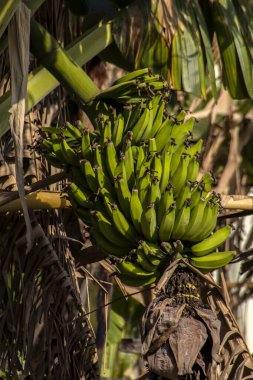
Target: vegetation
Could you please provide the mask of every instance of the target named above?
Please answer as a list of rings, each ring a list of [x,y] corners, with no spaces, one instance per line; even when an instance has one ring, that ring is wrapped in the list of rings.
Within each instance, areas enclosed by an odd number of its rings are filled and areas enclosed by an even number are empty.
[[[170,379],[212,379],[213,374],[230,379],[252,377],[253,362],[232,312],[237,315],[239,305],[251,297],[252,252],[250,231],[246,243],[242,244],[244,215],[252,213],[251,198],[247,196],[252,177],[250,143],[252,136],[252,59],[253,55],[252,2],[230,0],[200,1],[88,1],[66,0],[10,1],[2,0],[0,8],[1,95],[0,102],[0,218],[1,297],[0,360],[3,378],[72,379],[107,377],[149,378],[150,373]],[[232,261],[240,266],[240,278],[231,286],[231,271],[226,267],[218,271],[215,282],[209,272]],[[186,329],[191,338],[186,339],[182,332]],[[185,357],[194,346],[189,362]],[[137,193],[133,178],[138,180]],[[137,166],[143,155],[143,166]],[[215,194],[208,193],[214,185]],[[219,229],[210,236],[217,224]]]

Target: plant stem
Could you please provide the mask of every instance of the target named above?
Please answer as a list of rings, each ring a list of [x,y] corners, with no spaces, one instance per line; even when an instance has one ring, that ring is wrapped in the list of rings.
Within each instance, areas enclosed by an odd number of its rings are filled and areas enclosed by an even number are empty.
[[[46,68],[52,73],[55,77],[70,93],[74,93],[75,95],[81,103],[87,103],[100,91],[97,87],[81,67],[77,65],[63,48],[61,48],[55,38],[51,36],[47,30],[34,20],[32,18],[31,23],[31,51],[42,64]]]
[[[112,41],[111,23],[108,23],[92,29],[90,32],[80,37],[66,49],[66,52],[74,59],[76,63],[82,66],[108,46]],[[42,67],[39,67],[29,74],[27,90],[26,107],[26,112],[28,112],[47,95],[60,85],[58,81],[49,71]],[[0,138],[9,130],[9,111],[11,104],[11,100],[10,91],[0,98]]]

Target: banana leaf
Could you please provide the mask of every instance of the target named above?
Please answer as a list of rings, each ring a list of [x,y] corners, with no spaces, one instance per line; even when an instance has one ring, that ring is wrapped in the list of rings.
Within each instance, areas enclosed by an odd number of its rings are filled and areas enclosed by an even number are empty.
[[[241,3],[237,0],[209,0],[204,4],[198,0],[186,3],[180,0],[162,0],[155,2],[150,0],[144,3],[138,0],[122,11],[113,21],[113,33],[115,41],[124,58],[136,68],[149,67],[156,72],[162,72],[166,79],[171,80],[173,88],[205,97],[207,88],[209,84],[213,95],[217,100],[217,79],[214,71],[215,65],[219,65],[221,70],[221,61],[214,61],[212,49],[215,35],[217,36],[219,53],[222,63],[223,74],[222,79],[223,85],[227,87],[232,97],[237,99],[252,98],[252,68],[253,40],[252,5],[245,0]],[[154,48],[159,45],[159,50]]]
[[[114,288],[112,302],[109,315],[109,322],[107,334],[107,341],[103,350],[100,376],[107,378],[121,378],[126,377],[125,373],[126,369],[130,372],[139,356],[132,353],[125,353],[119,351],[121,340],[124,338],[139,338],[139,321],[144,311],[144,307],[130,296],[127,301],[123,296],[120,290],[115,284]]]
[[[2,36],[10,21],[18,6],[20,2],[20,0],[0,0],[0,37]]]

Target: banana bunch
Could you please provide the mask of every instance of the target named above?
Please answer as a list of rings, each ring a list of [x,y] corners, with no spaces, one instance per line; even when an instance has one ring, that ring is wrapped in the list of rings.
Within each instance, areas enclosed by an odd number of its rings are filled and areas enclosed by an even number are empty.
[[[89,226],[96,243],[107,256],[116,258],[120,278],[126,285],[141,286],[156,282],[165,267],[172,260],[183,256],[192,265],[204,272],[222,267],[233,259],[235,252],[231,251],[218,252],[217,249],[225,242],[230,232],[230,227],[226,226],[214,232],[220,207],[220,196],[211,191],[214,181],[212,174],[207,172],[198,182],[200,156],[203,140],[193,143],[192,136],[194,121],[192,117],[186,119],[186,111],[181,111],[175,116],[169,114],[166,97],[160,92],[134,105],[125,107],[118,112],[102,102],[97,103],[97,116],[94,123],[96,127],[92,132],[80,123],[74,126],[67,122],[66,128],[43,128],[49,137],[43,140],[42,146],[47,152],[47,157],[54,166],[67,168],[72,183],[69,187],[69,197],[78,216]],[[128,83],[134,78],[132,72],[117,82],[115,86]],[[148,83],[146,70],[138,71],[138,75]]]
[[[100,92],[94,99],[94,101],[103,100],[104,102],[133,105],[138,104],[143,101],[144,102],[154,96],[158,92],[164,96],[168,98],[170,94],[170,87],[168,83],[161,75],[153,74],[151,69],[147,68],[143,68],[132,72],[115,81],[110,88]]]

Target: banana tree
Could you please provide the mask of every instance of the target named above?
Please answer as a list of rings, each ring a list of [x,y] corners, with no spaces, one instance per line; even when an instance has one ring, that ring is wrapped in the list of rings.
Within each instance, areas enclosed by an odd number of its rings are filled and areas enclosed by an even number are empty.
[[[150,67],[154,73],[162,74],[169,84],[156,77],[158,84],[144,85],[149,97],[157,90],[182,90],[208,99],[212,96],[217,99],[220,89],[221,79],[233,98],[252,98],[252,75],[250,70],[252,59],[252,28],[251,21],[252,7],[251,3],[231,1],[209,1],[203,4],[196,1],[187,3],[180,1],[141,2],[135,1],[129,2],[102,2],[70,1],[65,3],[75,15],[71,20],[78,31],[80,20],[85,19],[83,34],[65,48],[63,39],[60,45],[45,28],[32,19],[31,24],[31,52],[42,65],[31,72],[28,81],[26,100],[26,111],[29,111],[60,84],[64,87],[64,93],[58,92],[66,106],[59,106],[68,114],[70,122],[77,117],[71,105],[85,110],[92,121],[96,129],[106,121],[97,118],[99,109],[107,117],[112,118],[108,105],[122,111],[125,100],[134,109],[133,103],[139,102],[143,89],[140,85],[128,83],[122,95],[119,89],[124,87],[119,84],[118,88],[110,89],[101,93],[81,67],[92,58],[99,54],[101,59],[111,62],[129,71],[135,68]],[[252,369],[248,352],[236,324],[230,314],[232,322],[225,316],[229,314],[227,298],[217,295],[219,288],[210,280],[202,276],[210,293],[210,299],[204,301],[212,304],[209,319],[219,310],[226,326],[223,332],[215,335],[206,315],[202,313],[201,320],[208,327],[206,331],[209,351],[212,345],[217,348],[217,339],[222,338],[223,357],[232,350],[236,343],[241,349],[233,352],[228,374],[229,362],[223,362],[218,369],[232,378],[237,370],[236,376],[244,376]],[[59,129],[57,121],[49,133],[56,133],[56,138],[63,135],[70,147],[66,146],[66,156],[75,162],[75,151],[82,136],[82,128],[72,130],[76,135],[74,140],[70,130]],[[7,91],[0,101],[1,111],[1,137],[9,130],[8,115],[11,94]],[[156,374],[160,355],[154,360],[154,351],[162,355],[160,338],[158,333],[156,350],[150,351],[150,344],[142,351],[150,366]],[[50,374],[48,366],[44,374],[39,365],[34,367],[28,362],[26,370],[31,371],[36,367],[35,376],[63,376],[55,366]],[[154,336],[149,339],[149,333],[152,329],[148,315],[143,323],[143,336],[152,345]],[[70,165],[69,161],[61,163],[53,150],[48,156],[48,162],[61,168]],[[73,207],[82,220],[89,224],[91,215],[79,208],[72,197]],[[70,362],[65,369],[71,373],[73,378],[78,378]],[[181,365],[177,360],[167,370],[175,371]],[[50,5],[46,3],[37,17],[38,21]],[[236,341],[229,339],[227,333],[233,332],[237,336]],[[76,173],[67,169],[67,176],[73,179]],[[23,168],[29,172],[31,163],[35,161],[29,156],[29,165]],[[172,108],[167,110],[171,121],[175,120],[175,116],[171,115]],[[148,307],[152,310],[160,304],[156,301]],[[215,348],[209,358],[218,359]],[[3,149],[7,147],[7,137],[3,137]],[[167,280],[176,281],[170,271]],[[163,283],[160,287],[161,295],[166,293]],[[177,325],[184,323],[183,318],[177,318]],[[3,172],[4,183],[10,172]],[[142,109],[137,107],[137,117],[141,115]],[[175,294],[170,294],[170,298],[178,295],[178,287]],[[72,186],[72,195],[76,193],[76,189]],[[61,2],[55,2],[56,7],[61,6]],[[89,132],[85,129],[85,137],[89,136]],[[108,252],[103,243],[101,249]],[[11,370],[18,371],[16,364]],[[10,169],[10,162],[4,166]],[[202,274],[193,271],[197,277]],[[11,351],[11,357],[18,353]],[[164,315],[168,312],[165,304]],[[98,214],[91,216],[97,220]],[[179,265],[187,265],[181,260]],[[66,7],[61,14],[67,13]],[[79,183],[76,175],[74,182]],[[49,352],[50,360],[54,356]],[[8,24],[7,16],[4,23]],[[180,255],[180,245],[177,253]],[[84,171],[88,170],[84,164]],[[94,369],[92,376],[96,376]],[[115,106],[115,97],[118,101]],[[171,97],[174,93],[169,91]],[[138,135],[139,125],[136,129]],[[241,373],[236,369],[240,367]]]

